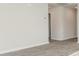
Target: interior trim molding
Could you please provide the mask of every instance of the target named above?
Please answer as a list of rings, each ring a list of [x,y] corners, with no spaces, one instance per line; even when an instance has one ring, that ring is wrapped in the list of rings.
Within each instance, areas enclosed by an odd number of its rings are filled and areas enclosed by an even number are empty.
[[[79,51],[76,52],[68,56],[79,56]]]
[[[48,40],[47,42],[43,42],[39,44],[31,45],[30,46],[17,48],[4,51],[0,52],[0,54],[5,54],[6,53],[18,51],[24,49],[36,47],[41,45],[48,44],[49,44]]]
[[[62,41],[70,39],[77,39],[77,36],[75,36],[73,37],[62,38],[51,38],[51,40],[55,40]]]

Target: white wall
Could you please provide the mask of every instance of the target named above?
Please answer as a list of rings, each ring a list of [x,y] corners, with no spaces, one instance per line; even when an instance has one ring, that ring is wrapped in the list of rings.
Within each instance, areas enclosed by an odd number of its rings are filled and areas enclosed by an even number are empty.
[[[48,5],[46,4],[42,4],[38,3],[40,4],[0,4],[0,53],[3,52],[16,49],[23,48],[27,48],[33,46],[42,44],[47,43],[48,43]]]
[[[75,9],[62,6],[58,6],[51,8],[50,12],[51,14],[51,38],[57,40],[64,40],[77,37],[76,23],[76,13]]]

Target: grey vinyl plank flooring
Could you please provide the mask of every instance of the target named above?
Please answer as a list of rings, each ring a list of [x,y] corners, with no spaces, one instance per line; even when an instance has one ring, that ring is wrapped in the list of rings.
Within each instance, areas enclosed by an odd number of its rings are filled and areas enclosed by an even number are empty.
[[[77,51],[79,51],[79,45],[76,41],[76,39],[74,39],[72,40],[58,41],[53,40],[48,44],[43,45],[36,47],[25,49],[24,49],[17,51],[7,53],[3,54],[0,54],[0,56],[67,56]]]

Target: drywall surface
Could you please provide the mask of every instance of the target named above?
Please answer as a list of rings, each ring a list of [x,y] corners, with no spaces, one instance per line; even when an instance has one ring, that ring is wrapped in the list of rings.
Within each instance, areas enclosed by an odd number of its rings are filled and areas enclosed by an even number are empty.
[[[76,20],[76,10],[75,9],[62,6],[56,6],[58,7],[54,7],[49,10],[49,11],[51,14],[51,38],[55,40],[64,40],[77,37],[77,32],[76,25],[77,27]]]
[[[77,32],[78,42],[79,44],[79,3],[77,6]]]
[[[57,40],[62,40],[63,38],[63,24],[62,26],[63,20],[62,22],[63,18],[62,19],[63,15],[63,8],[61,7],[56,7],[52,9],[51,9],[50,13],[51,11],[51,38]]]
[[[24,4],[20,4],[21,3],[17,4],[0,4],[0,52],[8,51],[10,50],[17,49],[21,48],[26,47],[26,48],[31,46],[40,45],[41,43],[45,43],[48,42],[48,5],[46,4],[41,3],[37,4],[26,4],[28,3]]]
[[[65,10],[64,15],[64,21],[63,26],[64,34],[63,32],[64,38],[65,39],[73,38],[77,37],[77,25],[76,21],[77,23],[76,14],[76,9],[72,8],[64,8],[64,12]]]

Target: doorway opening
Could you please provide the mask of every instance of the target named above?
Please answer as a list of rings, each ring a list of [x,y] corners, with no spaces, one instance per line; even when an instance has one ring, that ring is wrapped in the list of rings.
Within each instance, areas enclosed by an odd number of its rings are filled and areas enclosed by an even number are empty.
[[[66,4],[58,3],[60,4],[54,3],[49,3],[48,6],[48,17],[49,21],[48,19],[49,25],[49,42],[53,41],[54,40],[60,41],[69,40],[69,39],[72,40],[73,38],[73,41],[77,41],[77,9],[75,8],[76,4],[72,4],[71,3],[69,4],[68,4],[64,3]]]

